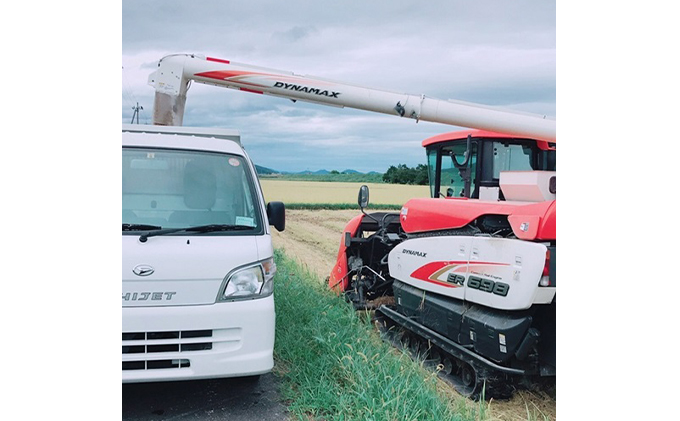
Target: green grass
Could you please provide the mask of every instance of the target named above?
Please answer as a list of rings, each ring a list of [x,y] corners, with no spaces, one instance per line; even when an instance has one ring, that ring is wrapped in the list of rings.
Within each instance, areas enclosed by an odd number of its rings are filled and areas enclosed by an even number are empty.
[[[355,203],[285,203],[285,208],[295,210],[318,210],[322,209],[327,210],[355,210],[359,211],[359,206]],[[370,212],[380,210],[400,210],[403,205],[393,204],[370,204],[369,208],[365,208],[367,212]]]
[[[406,355],[380,340],[377,333],[365,319],[366,314],[355,312],[351,306],[331,292],[311,274],[277,249],[275,256],[278,268],[275,281],[276,322],[275,371],[282,379],[282,394],[294,419],[307,420],[377,421],[386,420],[404,421],[413,420],[473,420],[484,414],[466,407],[462,398],[456,402],[449,401],[437,388],[436,375],[412,360]]]

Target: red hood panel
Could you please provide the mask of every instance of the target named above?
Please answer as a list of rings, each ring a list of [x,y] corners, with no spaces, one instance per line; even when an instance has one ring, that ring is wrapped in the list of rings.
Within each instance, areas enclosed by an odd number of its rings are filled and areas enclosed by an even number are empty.
[[[403,207],[401,214],[401,225],[405,232],[410,233],[434,231],[459,228],[463,227],[480,216],[487,214],[502,215],[507,215],[514,232],[519,238],[527,240],[540,239],[548,240],[555,239],[556,225],[556,201],[533,203],[494,201],[485,201],[473,199],[455,198],[438,199],[426,198],[410,199]]]

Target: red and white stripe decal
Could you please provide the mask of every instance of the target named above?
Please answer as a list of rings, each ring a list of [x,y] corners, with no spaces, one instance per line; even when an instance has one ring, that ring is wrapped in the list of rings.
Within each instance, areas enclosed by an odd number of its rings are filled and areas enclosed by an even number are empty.
[[[213,79],[229,81],[235,83],[245,85],[249,85],[257,87],[268,87],[265,85],[250,82],[243,80],[252,77],[262,76],[269,77],[276,76],[271,74],[241,71],[209,71],[207,72],[196,73],[195,76],[208,78]]]
[[[230,64],[230,62],[229,60],[217,59],[219,58],[206,57],[206,60],[209,61],[219,62],[221,63]]]
[[[245,80],[256,78],[265,79],[274,82],[278,81],[294,83],[310,84],[320,86],[333,86],[337,84],[321,81],[313,81],[297,76],[277,74],[238,70],[217,70],[197,73],[194,76],[227,81],[239,84],[255,86],[260,87],[271,88],[272,86]]]
[[[474,262],[470,263],[466,261],[438,261],[428,263],[415,270],[410,277],[438,285],[450,288],[456,288],[462,286],[460,285],[442,281],[437,278],[442,274],[446,272],[455,272],[465,274],[468,272],[468,268],[472,268],[484,266],[509,266],[505,263],[489,262]]]
[[[410,276],[414,278],[446,287],[453,288],[459,287],[459,285],[443,282],[435,278],[443,272],[453,269],[453,271],[459,271],[460,268],[467,272],[467,261],[437,261],[435,262],[431,262],[415,270]]]
[[[262,94],[265,92],[250,89],[241,87],[239,88],[237,88],[241,91],[249,92],[251,93]]]

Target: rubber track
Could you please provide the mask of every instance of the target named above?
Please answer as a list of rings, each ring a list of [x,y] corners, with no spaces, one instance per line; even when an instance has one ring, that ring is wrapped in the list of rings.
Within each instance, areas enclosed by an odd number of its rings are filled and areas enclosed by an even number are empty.
[[[412,359],[422,362],[424,366],[437,372],[438,376],[453,387],[457,392],[466,397],[474,400],[507,399],[511,397],[514,390],[512,374],[502,372],[483,365],[463,352],[457,350],[434,336],[425,337],[402,325],[380,311],[385,307],[381,307],[374,312],[373,319],[374,323],[381,333],[383,340],[408,353]]]

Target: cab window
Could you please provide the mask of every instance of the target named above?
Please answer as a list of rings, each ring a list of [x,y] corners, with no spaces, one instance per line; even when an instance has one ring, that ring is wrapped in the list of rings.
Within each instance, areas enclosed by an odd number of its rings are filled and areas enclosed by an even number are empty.
[[[430,185],[432,197],[465,197],[465,175],[468,171],[470,180],[470,190],[474,191],[476,183],[475,176],[477,164],[477,146],[475,141],[471,146],[471,156],[468,165],[464,168],[457,166],[456,163],[461,164],[465,163],[465,154],[467,146],[466,142],[460,142],[455,144],[446,146],[428,151],[428,162],[430,181]],[[439,185],[436,186],[437,175],[439,180]],[[439,162],[436,161],[440,158]]]

